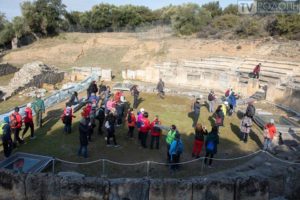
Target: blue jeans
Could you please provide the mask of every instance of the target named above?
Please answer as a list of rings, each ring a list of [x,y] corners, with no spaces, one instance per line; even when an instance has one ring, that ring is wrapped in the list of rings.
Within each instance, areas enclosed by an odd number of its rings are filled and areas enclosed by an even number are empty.
[[[87,146],[86,145],[82,146],[84,145],[80,145],[80,147],[78,151],[78,156],[84,155],[82,156],[86,158],[87,158]]]
[[[268,138],[265,138],[264,143],[264,148],[265,152],[267,150],[272,150],[272,140]]]

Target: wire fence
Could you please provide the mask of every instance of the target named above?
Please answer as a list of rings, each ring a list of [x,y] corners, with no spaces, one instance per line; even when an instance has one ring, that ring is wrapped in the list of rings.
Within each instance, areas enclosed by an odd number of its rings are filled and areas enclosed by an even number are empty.
[[[235,167],[249,160],[262,153],[275,160],[275,161],[290,165],[295,165],[300,166],[300,162],[293,162],[285,160],[275,156],[267,151],[259,150],[250,154],[232,158],[212,158],[213,168],[205,164],[205,157],[201,157],[196,159],[177,163],[173,163],[150,161],[145,161],[133,163],[126,163],[118,162],[107,159],[101,159],[85,162],[72,162],[57,158],[53,158],[52,169],[52,173],[69,172],[75,172],[87,176],[94,176],[106,178],[139,178],[143,177],[160,178],[165,178],[169,177],[178,178],[183,178],[195,176],[201,176]]]

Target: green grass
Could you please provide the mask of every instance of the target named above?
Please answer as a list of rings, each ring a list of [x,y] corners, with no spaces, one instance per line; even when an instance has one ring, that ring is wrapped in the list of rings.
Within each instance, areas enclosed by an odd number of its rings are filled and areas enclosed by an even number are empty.
[[[93,140],[88,146],[89,158],[85,159],[77,156],[77,152],[79,145],[78,122],[80,118],[80,112],[75,113],[77,117],[73,123],[73,130],[72,134],[67,135],[63,133],[63,125],[59,117],[62,112],[62,103],[48,112],[45,123],[43,128],[36,130],[37,139],[33,140],[26,139],[26,143],[15,150],[18,151],[57,157],[68,161],[81,162],[96,160],[100,158],[104,158],[123,163],[131,163],[149,160],[151,161],[166,162],[166,153],[165,136],[161,136],[161,146],[160,150],[141,149],[136,138],[137,134],[135,131],[135,140],[127,139],[127,126],[117,128],[116,132],[117,142],[122,146],[119,148],[106,147],[104,136],[94,133]],[[192,120],[187,116],[190,111],[191,100],[187,98],[171,96],[167,96],[164,100],[158,99],[156,95],[148,94],[140,94],[143,99],[139,107],[142,107],[149,111],[151,122],[156,114],[160,115],[163,125],[169,126],[175,123],[181,133],[185,148],[181,161],[187,161],[192,159],[191,156],[194,138],[192,126]],[[229,158],[248,154],[259,149],[259,139],[255,137],[251,137],[246,145],[240,141],[238,135],[239,119],[235,116],[225,118],[225,127],[220,129],[220,143],[218,147],[218,153],[215,157],[222,158]],[[94,176],[99,176],[104,174],[110,177],[141,177],[146,175],[146,164],[135,166],[120,166],[106,162],[104,170],[102,163],[86,165],[80,165],[62,164],[58,161],[55,166],[56,171],[78,171],[87,175]],[[214,162],[215,169],[205,169],[201,174],[201,162],[198,162],[185,165],[182,168],[175,176],[180,177],[197,176],[230,168],[246,161],[243,160],[232,162],[226,162],[218,161]],[[164,177],[169,176],[169,172],[168,167],[161,165],[151,165],[149,175],[153,177]],[[200,122],[210,128],[209,114],[206,107],[201,108]],[[129,101],[132,102],[132,97],[128,96]],[[253,131],[258,132],[258,130],[255,126]],[[202,157],[205,152],[201,152]],[[253,136],[257,134],[252,133]]]

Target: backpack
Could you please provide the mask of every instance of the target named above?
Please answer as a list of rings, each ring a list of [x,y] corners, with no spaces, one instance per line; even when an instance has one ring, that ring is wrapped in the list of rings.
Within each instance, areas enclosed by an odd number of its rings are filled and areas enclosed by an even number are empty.
[[[72,120],[72,116],[68,115],[64,115],[62,119],[63,123],[66,124],[70,124]]]
[[[210,93],[208,96],[208,100],[211,101],[215,100],[214,99],[213,95]]]
[[[177,155],[180,155],[183,151],[183,145],[181,141],[177,141],[176,147],[176,151],[175,149]]]
[[[127,120],[129,124],[130,122],[131,124],[132,120],[131,114],[128,114],[128,117]]]
[[[210,141],[208,142],[206,147],[208,151],[214,151],[215,145],[213,141]]]
[[[10,126],[11,128],[15,128],[18,124],[16,115],[15,114],[11,114],[10,117]]]

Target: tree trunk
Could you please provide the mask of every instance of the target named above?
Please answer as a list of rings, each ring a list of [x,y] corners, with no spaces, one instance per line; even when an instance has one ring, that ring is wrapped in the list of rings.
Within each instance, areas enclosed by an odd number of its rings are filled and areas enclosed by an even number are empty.
[[[38,35],[33,32],[30,33],[35,37],[35,38],[38,42],[40,38],[37,36]]]
[[[18,37],[14,37],[11,42],[12,48],[13,49],[17,49],[19,47],[18,42],[19,44],[19,40]]]

